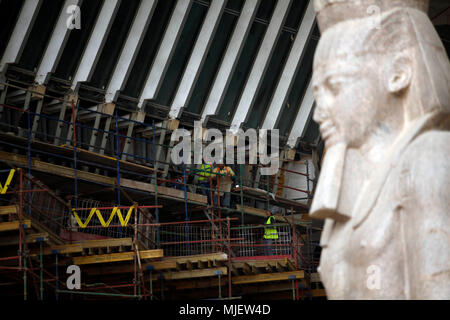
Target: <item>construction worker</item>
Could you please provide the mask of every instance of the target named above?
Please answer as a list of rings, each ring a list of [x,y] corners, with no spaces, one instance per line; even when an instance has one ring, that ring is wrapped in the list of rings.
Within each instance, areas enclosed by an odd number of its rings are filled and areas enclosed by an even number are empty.
[[[264,232],[264,247],[265,255],[269,256],[273,255],[273,243],[274,245],[276,239],[278,239],[278,233],[276,227],[269,227],[271,224],[275,222],[275,218],[273,216],[271,211],[267,209],[267,216],[268,218],[265,223]]]
[[[233,181],[233,178],[235,175],[234,171],[230,167],[223,164],[218,164],[216,168],[212,171],[214,172],[213,177],[216,177],[218,173],[218,191],[221,198],[220,202],[220,206],[225,207],[230,207],[230,193]],[[215,198],[214,201],[218,201]]]
[[[212,165],[203,163],[201,166],[198,180],[201,188],[201,193],[207,196],[208,204],[211,204],[211,198],[210,181],[210,177],[212,173]]]

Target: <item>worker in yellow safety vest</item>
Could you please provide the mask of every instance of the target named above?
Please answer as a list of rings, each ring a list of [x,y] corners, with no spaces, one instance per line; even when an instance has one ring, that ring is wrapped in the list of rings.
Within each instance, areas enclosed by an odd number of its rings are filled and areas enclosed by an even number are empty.
[[[208,204],[211,204],[211,197],[210,182],[210,178],[212,171],[212,165],[203,163],[201,166],[198,179],[201,189],[201,193],[207,196],[208,202]]]
[[[268,218],[265,223],[264,232],[264,247],[265,255],[269,256],[273,255],[273,245],[276,239],[278,239],[278,233],[276,227],[267,227],[273,223],[274,223],[275,219],[272,215],[271,211],[267,209],[267,214]]]

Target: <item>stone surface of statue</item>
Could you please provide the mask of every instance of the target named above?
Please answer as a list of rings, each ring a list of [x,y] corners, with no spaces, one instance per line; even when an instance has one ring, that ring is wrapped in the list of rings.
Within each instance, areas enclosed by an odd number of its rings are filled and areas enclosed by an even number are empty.
[[[450,95],[449,91],[450,69],[449,60],[441,41],[427,15],[428,1],[422,0],[316,0],[315,5],[321,36],[314,60],[313,85],[316,102],[314,120],[319,123],[326,150],[319,179],[310,212],[311,217],[325,220],[321,241],[322,251],[319,269],[320,276],[330,299],[450,299]]]

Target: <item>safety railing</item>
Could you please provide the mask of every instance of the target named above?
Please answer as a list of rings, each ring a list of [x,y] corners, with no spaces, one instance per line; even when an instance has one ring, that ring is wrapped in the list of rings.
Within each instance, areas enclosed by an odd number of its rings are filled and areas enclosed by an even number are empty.
[[[222,219],[222,226],[220,230],[210,223],[218,223],[217,220],[208,221],[204,220],[155,224],[151,227],[157,228],[161,238],[160,244],[164,251],[165,256],[182,256],[220,252],[232,251],[233,257],[281,256],[293,256],[294,248],[303,246],[300,242],[294,242],[291,226],[287,224],[274,224],[270,226],[277,229],[277,238],[269,243],[264,242],[264,236],[267,225],[260,225],[230,226],[230,232],[228,237],[228,225],[226,219]],[[237,218],[230,220],[236,222]]]
[[[28,216],[43,225],[58,236],[69,231],[69,224],[68,224],[71,214],[69,205],[56,195],[45,185],[42,182],[27,174],[23,174],[23,183],[24,187],[23,194],[23,207],[22,211],[24,216]]]
[[[267,225],[247,225],[231,228],[231,233],[232,237],[244,239],[232,245],[234,251],[237,257],[271,256],[292,256],[294,243],[293,242],[291,225],[283,224],[274,224],[269,227],[276,229],[276,233],[274,235],[270,234],[268,237],[269,239],[265,239]]]

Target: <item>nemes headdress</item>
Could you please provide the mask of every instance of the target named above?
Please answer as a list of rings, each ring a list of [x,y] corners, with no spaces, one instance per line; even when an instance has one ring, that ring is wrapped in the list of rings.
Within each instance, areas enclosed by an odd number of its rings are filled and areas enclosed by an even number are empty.
[[[378,12],[382,13],[397,8],[410,8],[419,10],[427,13],[428,10],[429,0],[314,0],[314,5],[317,17],[319,27],[322,32],[336,24],[348,20],[364,18],[370,15],[372,10],[379,10]]]
[[[413,48],[416,53],[412,59],[417,67],[416,74],[418,75],[415,87],[418,93],[417,99],[421,100],[421,104],[417,104],[418,110],[408,110],[408,118],[413,119],[423,114],[435,111],[443,111],[450,114],[450,64],[444,47],[436,31],[427,14],[429,0],[314,0],[314,4],[318,22],[323,39],[332,52],[343,46],[333,44],[338,42],[350,45],[354,42],[361,41],[361,46],[354,50],[349,48],[352,53],[371,52],[377,54],[394,54],[406,48]],[[374,13],[379,15],[379,28],[374,28],[372,21]],[[340,29],[337,34],[330,34],[326,37],[326,31],[330,31]],[[345,41],[349,36],[356,41]],[[361,21],[353,25],[351,21]]]

